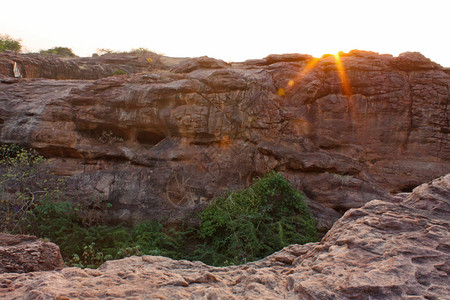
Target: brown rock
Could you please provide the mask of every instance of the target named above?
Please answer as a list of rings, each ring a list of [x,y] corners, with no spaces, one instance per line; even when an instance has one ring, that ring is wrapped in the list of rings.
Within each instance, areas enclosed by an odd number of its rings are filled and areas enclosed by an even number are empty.
[[[98,270],[71,268],[48,272],[36,272],[29,274],[0,274],[0,297],[9,299],[36,298],[94,298],[107,297],[116,299],[331,299],[447,299],[450,295],[448,278],[450,267],[450,236],[449,232],[450,174],[417,188],[400,205],[379,200],[371,201],[361,208],[348,211],[333,227],[321,242],[302,245],[292,245],[262,260],[244,265],[221,268],[208,266],[200,262],[177,261],[157,256],[133,257],[105,263]],[[426,207],[433,207],[441,209],[427,210]]]
[[[0,273],[23,273],[39,271],[49,271],[64,268],[64,263],[62,260],[58,246],[53,243],[40,240],[33,236],[17,235],[13,235],[5,233],[0,233]]]
[[[66,58],[55,55],[25,54],[19,54],[9,51],[0,53],[0,75],[10,77],[33,78],[41,78],[65,80],[70,79],[81,79],[92,80],[111,76],[116,70],[122,70],[130,74],[155,70],[163,68],[159,55],[151,52],[145,53],[113,54],[106,54],[101,56],[80,58]],[[20,73],[20,76],[15,76],[13,69],[15,64]],[[147,60],[149,58],[153,59],[151,63]]]
[[[305,192],[322,229],[326,231],[340,214],[351,208],[357,208],[374,199],[388,200],[396,192],[409,192],[417,185],[450,172],[450,154],[448,110],[450,76],[444,69],[418,54],[405,54],[397,57],[356,50],[339,54],[344,70],[338,70],[336,58],[330,55],[317,59],[302,54],[270,55],[261,64],[229,64],[206,57],[180,61],[161,59],[178,72],[160,69],[148,70],[144,73],[103,78],[96,80],[56,80],[16,78],[0,79],[0,142],[22,144],[34,147],[49,158],[56,174],[69,176],[68,193],[74,199],[90,198],[90,207],[101,207],[107,203],[113,204],[105,218],[120,220],[169,217],[169,222],[178,222],[202,209],[216,196],[225,190],[240,188],[250,184],[253,178],[272,170],[283,172],[295,187]],[[131,68],[138,72],[137,60],[129,56],[120,56],[90,58],[106,71],[107,64],[126,65],[128,59]],[[13,59],[26,61],[30,56],[17,56]],[[71,65],[80,66],[73,60],[67,60]]]
[[[402,70],[409,71],[421,69],[425,70],[430,69],[441,68],[441,66],[433,62],[418,52],[406,52],[400,54],[395,60],[395,64],[398,68]]]
[[[221,60],[216,59],[205,56],[196,58],[188,59],[181,62],[171,69],[172,72],[177,73],[189,73],[195,70],[203,68],[210,69],[214,69],[227,68],[231,66],[231,65]]]
[[[362,208],[349,210],[332,228],[317,247],[295,261],[296,272],[292,275],[293,289],[307,294],[315,299],[320,298],[328,299],[335,295],[339,298],[347,298],[365,299],[366,295],[382,299],[403,299],[409,297],[422,297],[430,299],[443,299],[450,296],[448,281],[450,251],[449,253],[450,237],[449,231],[450,225],[448,217],[450,213],[450,174],[426,184],[421,185],[399,204],[395,204],[378,200],[371,201]],[[440,208],[428,210],[424,207]]]

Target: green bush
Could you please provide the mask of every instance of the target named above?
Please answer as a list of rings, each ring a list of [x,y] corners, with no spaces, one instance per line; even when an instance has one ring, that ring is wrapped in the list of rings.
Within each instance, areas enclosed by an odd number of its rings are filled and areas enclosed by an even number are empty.
[[[125,70],[119,69],[117,71],[116,69],[113,73],[112,71],[112,75],[124,75],[128,74]]]
[[[129,51],[129,53],[139,54],[152,53],[154,52],[150,50],[149,49],[144,47],[139,47],[141,48],[134,48]]]
[[[62,195],[61,187],[64,185],[64,179],[58,178],[49,172],[45,166],[45,158],[41,156],[36,152],[16,145],[0,145],[0,170],[2,171],[0,177],[0,221],[2,231],[17,233],[26,233],[35,227],[33,210],[41,204],[46,199],[60,199]]]
[[[302,201],[303,197],[300,192],[292,188],[287,180],[280,174],[272,172],[256,180],[252,186],[244,190],[228,193],[224,196],[216,199],[213,203],[200,214],[201,221],[200,232],[201,237],[205,239],[205,244],[196,251],[202,260],[214,265],[237,264],[262,258],[288,245],[295,243],[302,244],[318,240],[314,221],[306,204]]]
[[[8,35],[1,35],[0,33],[0,52],[7,51],[5,50],[10,50],[18,52],[20,52],[22,47],[21,42],[19,39],[15,39],[11,37]]]
[[[49,55],[57,55],[67,57],[76,57],[71,48],[65,47],[55,47],[45,50],[40,50],[39,52],[40,54]]]

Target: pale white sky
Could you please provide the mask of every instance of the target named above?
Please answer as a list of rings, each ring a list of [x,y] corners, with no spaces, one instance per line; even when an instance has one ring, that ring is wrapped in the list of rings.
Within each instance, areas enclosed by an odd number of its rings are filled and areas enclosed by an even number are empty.
[[[228,61],[240,61],[253,58],[260,58],[273,53],[305,53],[319,57],[323,54],[355,49],[368,50],[396,55],[406,51],[418,51],[441,65],[450,67],[450,0],[429,0],[425,1],[407,0],[343,0],[337,1],[315,0],[277,0],[273,1],[257,0],[178,0],[153,1],[137,0],[117,1],[89,0],[62,1],[44,0],[11,0],[2,2],[0,6],[0,33],[22,39],[22,44],[32,52],[57,46],[70,47],[78,56],[91,56],[99,47],[125,51],[132,48],[145,47],[168,56],[189,57],[206,55]]]

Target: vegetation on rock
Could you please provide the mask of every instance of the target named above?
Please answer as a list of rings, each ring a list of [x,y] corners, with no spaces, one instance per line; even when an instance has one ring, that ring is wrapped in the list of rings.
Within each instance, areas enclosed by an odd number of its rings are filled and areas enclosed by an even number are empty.
[[[55,47],[45,50],[40,50],[39,52],[40,54],[49,55],[57,55],[67,57],[76,57],[71,48],[65,47]]]
[[[28,233],[33,230],[36,216],[33,211],[53,199],[60,199],[62,195],[61,187],[64,183],[64,180],[56,177],[48,171],[45,166],[45,159],[36,152],[16,145],[0,145],[0,167],[2,171],[0,178],[0,197],[1,213],[0,218],[2,231],[6,231],[18,233]]]
[[[162,255],[177,259],[201,260],[206,263],[219,266],[244,263],[262,258],[290,244],[316,241],[317,237],[314,221],[307,206],[302,201],[302,194],[290,186],[288,181],[280,174],[272,172],[256,180],[252,186],[241,191],[229,192],[218,198],[199,215],[201,223],[200,228],[182,226],[176,230],[165,228],[160,221],[144,221],[131,227],[120,224],[111,226],[89,217],[88,208],[80,204],[76,205],[66,201],[61,187],[65,182],[45,169],[46,159],[34,151],[15,145],[0,145],[0,168],[2,172],[0,179],[0,204],[2,231],[14,233],[31,234],[48,239],[59,245],[62,254],[68,265],[94,268],[109,259],[117,259],[133,255]]]
[[[10,50],[18,52],[20,52],[22,47],[21,42],[19,39],[15,39],[11,37],[8,35],[1,35],[0,33],[0,52],[7,51],[5,50]]]
[[[230,192],[216,200],[200,214],[201,221],[200,236],[206,240],[205,247],[209,251],[202,251],[200,259],[215,265],[230,264],[237,264],[262,258],[284,247],[294,243],[302,244],[317,240],[317,234],[314,220],[310,213],[301,193],[291,187],[288,181],[282,175],[272,171],[265,176],[256,180],[253,185],[245,190]]]
[[[115,70],[113,73],[112,71],[112,75],[126,75],[127,73],[127,72],[121,69],[117,69],[119,70]]]
[[[148,50],[150,49],[143,47],[139,47],[141,48],[136,48],[132,49],[129,51],[120,51],[104,48],[100,48],[96,50],[96,53],[99,55],[110,54],[137,54],[154,53],[154,51]]]

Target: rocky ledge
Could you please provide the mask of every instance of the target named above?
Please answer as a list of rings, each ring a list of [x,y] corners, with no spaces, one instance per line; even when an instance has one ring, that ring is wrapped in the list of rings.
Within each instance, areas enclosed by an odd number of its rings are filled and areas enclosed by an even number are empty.
[[[449,275],[450,271],[450,174],[418,187],[411,193],[398,195],[393,202],[374,200],[360,208],[348,210],[320,242],[301,245],[292,245],[262,260],[244,265],[221,268],[208,266],[200,262],[178,261],[156,256],[132,257],[120,260],[107,262],[98,269],[65,268],[59,271],[37,272],[22,274],[11,273],[0,275],[0,297],[4,299],[71,299],[75,298],[140,299],[448,299],[450,295]]]
[[[306,193],[321,230],[325,232],[347,209],[360,207],[374,199],[390,200],[392,194],[411,191],[413,187],[450,172],[449,118],[448,114],[450,78],[449,71],[418,53],[405,53],[396,57],[363,51],[317,57],[299,54],[271,55],[265,58],[238,63],[228,63],[210,58],[177,59],[155,56],[150,64],[144,56],[118,55],[93,58],[62,59],[35,55],[0,54],[0,133],[0,143],[16,143],[35,148],[50,159],[51,167],[56,174],[69,177],[67,194],[75,201],[81,202],[101,214],[108,203],[108,213],[101,216],[113,222],[165,217],[170,222],[189,221],[216,196],[225,190],[240,188],[250,184],[253,178],[272,170],[283,172],[293,185]],[[121,76],[110,76],[112,71],[118,68],[126,69],[130,74]],[[14,63],[24,78],[14,78]]]
[[[12,235],[5,233],[0,233],[0,273],[23,273],[37,271],[47,271],[64,268],[64,264],[58,246],[52,243],[37,239],[33,236],[17,235]]]

